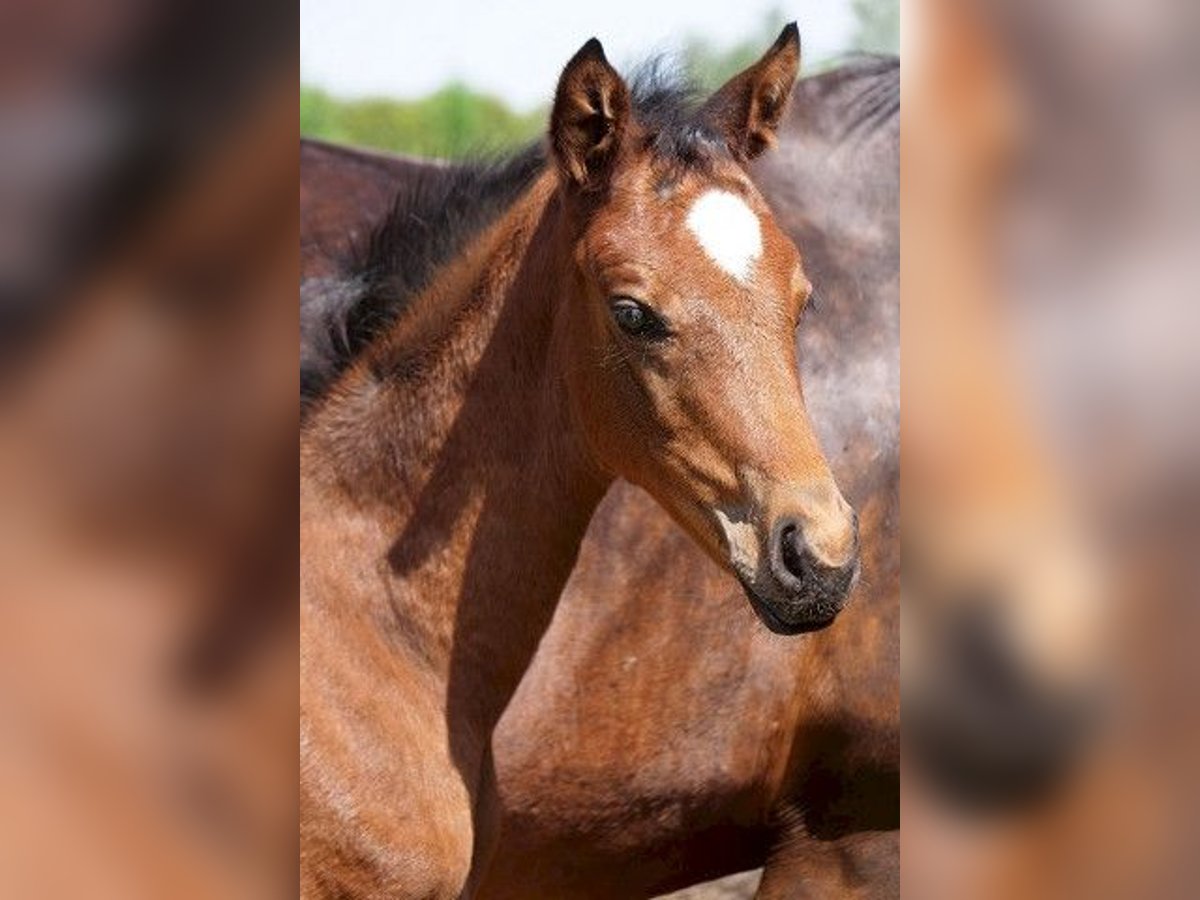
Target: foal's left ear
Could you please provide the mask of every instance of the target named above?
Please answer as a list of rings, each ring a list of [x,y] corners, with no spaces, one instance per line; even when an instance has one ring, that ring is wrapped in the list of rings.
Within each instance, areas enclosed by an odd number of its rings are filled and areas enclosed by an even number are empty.
[[[615,162],[629,118],[630,108],[629,91],[620,76],[607,60],[600,42],[593,37],[569,60],[560,77],[550,121],[550,139],[555,158],[565,177],[583,190],[595,190],[604,184]]]
[[[724,137],[732,154],[743,162],[755,158],[772,145],[797,76],[800,62],[800,38],[797,24],[793,22],[785,27],[773,45],[759,61],[732,78],[705,103],[702,113]]]

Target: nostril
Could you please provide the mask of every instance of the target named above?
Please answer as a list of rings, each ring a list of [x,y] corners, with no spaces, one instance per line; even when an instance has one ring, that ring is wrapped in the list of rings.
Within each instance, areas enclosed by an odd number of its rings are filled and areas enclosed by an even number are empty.
[[[780,558],[784,567],[789,574],[798,579],[803,578],[808,565],[805,558],[809,554],[798,526],[793,522],[788,522],[779,530],[779,538]]]
[[[824,561],[809,544],[803,529],[796,519],[787,519],[777,525],[773,555],[773,566],[778,577],[784,582],[805,583],[815,587],[817,582],[832,588],[848,585],[856,573],[858,549],[858,539],[857,528],[850,535],[851,546],[844,562],[830,564]]]

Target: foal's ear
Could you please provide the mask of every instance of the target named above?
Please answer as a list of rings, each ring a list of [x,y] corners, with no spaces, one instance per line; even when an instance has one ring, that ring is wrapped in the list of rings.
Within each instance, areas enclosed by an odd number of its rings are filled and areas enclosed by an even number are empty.
[[[797,76],[800,60],[800,38],[797,26],[795,21],[785,27],[775,42],[762,58],[745,70],[732,78],[704,104],[703,114],[724,138],[733,156],[744,161],[753,159],[772,145]]]
[[[569,60],[560,77],[550,121],[550,140],[556,161],[567,180],[585,190],[597,189],[603,185],[614,163],[628,122],[630,105],[629,92],[624,82],[606,58],[600,42],[593,37]]]

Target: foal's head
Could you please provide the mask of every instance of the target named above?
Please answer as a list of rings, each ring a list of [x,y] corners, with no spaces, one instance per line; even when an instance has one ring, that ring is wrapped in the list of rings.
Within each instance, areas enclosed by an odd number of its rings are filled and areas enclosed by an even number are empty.
[[[827,625],[843,605],[858,571],[856,518],[832,478],[804,408],[795,359],[794,330],[811,291],[796,248],[778,226],[744,166],[772,143],[799,67],[799,35],[792,24],[760,61],[731,80],[697,110],[681,110],[678,96],[667,91],[630,91],[593,39],[567,64],[559,82],[549,129],[574,256],[563,340],[573,360],[568,381],[574,416],[600,466],[647,489],[717,559],[736,573],[762,620],[776,632],[795,633]]]

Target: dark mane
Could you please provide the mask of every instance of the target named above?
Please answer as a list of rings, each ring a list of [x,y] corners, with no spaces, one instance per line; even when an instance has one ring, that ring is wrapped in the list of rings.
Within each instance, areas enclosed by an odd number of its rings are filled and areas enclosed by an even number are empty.
[[[349,363],[402,312],[409,302],[456,253],[500,215],[530,186],[546,165],[545,150],[539,142],[508,158],[439,165],[432,161],[398,184],[388,215],[340,264],[341,277],[305,281],[301,287],[301,400],[318,398]]]
[[[398,191],[389,213],[352,260],[353,271],[364,287],[361,299],[347,314],[345,322],[346,350],[352,357],[390,323],[431,280],[435,273],[504,212],[532,185],[547,163],[545,148],[539,141],[508,158],[475,161],[424,170]]]
[[[342,265],[342,277],[306,281],[301,287],[301,401],[317,399],[364,348],[397,319],[437,272],[524,194],[548,164],[546,144],[541,140],[504,159],[428,166],[398,185],[390,213]],[[646,133],[647,146],[672,167],[700,169],[726,151],[723,143],[698,114],[701,96],[697,88],[658,58],[640,66],[629,81],[634,116]]]

